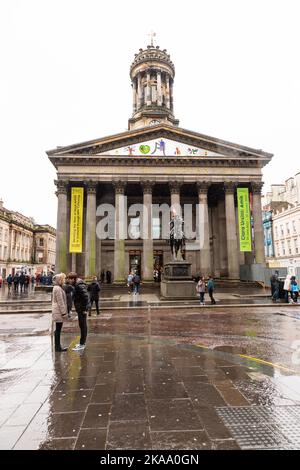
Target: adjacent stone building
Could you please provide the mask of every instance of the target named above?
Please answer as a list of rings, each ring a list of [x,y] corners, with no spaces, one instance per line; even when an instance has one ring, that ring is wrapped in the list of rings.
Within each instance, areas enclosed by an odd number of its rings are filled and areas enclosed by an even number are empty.
[[[3,200],[0,200],[0,274],[4,277],[11,273],[13,274],[18,271],[22,270],[30,274],[35,274],[38,272],[48,272],[54,270],[55,264],[56,234],[56,230],[48,225],[36,225],[33,219],[25,216],[17,212],[6,209],[3,204]]]
[[[289,272],[295,274],[297,268],[300,268],[300,172],[293,177],[288,178],[284,184],[277,184],[271,185],[271,189],[263,199],[263,209],[265,214],[267,213],[271,214],[269,220],[272,227],[273,255],[268,254],[267,261],[269,266],[273,268],[280,267],[287,268]]]
[[[235,279],[240,279],[240,264],[258,264],[264,267],[265,259],[261,205],[262,167],[271,160],[272,154],[205,135],[179,127],[179,122],[174,115],[174,86],[175,68],[167,51],[151,45],[144,50],[140,49],[130,67],[130,75],[132,87],[132,114],[128,124],[128,131],[90,141],[54,149],[46,153],[57,171],[57,193],[58,201],[57,226],[56,270],[65,272],[71,269],[86,277],[108,270],[112,272],[114,282],[124,282],[130,268],[140,272],[144,281],[153,281],[153,265],[163,265],[172,259],[167,238],[163,236],[161,215],[155,216],[152,211],[153,204],[166,204],[181,207],[184,213],[184,203],[193,205],[192,223],[194,227],[198,210],[202,217],[201,237],[189,240],[185,256],[192,265],[192,273]],[[248,188],[251,194],[254,241],[252,252],[244,253],[239,251],[236,191],[238,187]],[[71,188],[84,188],[83,227],[83,247],[80,253],[69,253]],[[114,217],[113,236],[103,240],[96,235],[96,228],[105,215],[99,207],[105,204],[113,205],[117,211]],[[147,211],[147,217],[122,211],[125,199],[128,207],[142,202]],[[139,237],[137,228],[142,226],[150,234],[147,239]],[[127,229],[128,225],[138,236],[130,237]]]

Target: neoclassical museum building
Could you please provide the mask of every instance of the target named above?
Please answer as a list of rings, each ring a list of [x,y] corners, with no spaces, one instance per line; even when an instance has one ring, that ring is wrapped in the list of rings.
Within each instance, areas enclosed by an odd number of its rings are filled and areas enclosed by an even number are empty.
[[[162,266],[171,260],[171,252],[167,237],[163,237],[162,222],[160,215],[152,216],[152,204],[180,205],[184,215],[184,204],[191,204],[194,218],[199,207],[202,213],[200,236],[186,244],[185,260],[192,264],[192,274],[212,275],[217,278],[240,279],[240,265],[264,265],[265,261],[261,204],[262,168],[272,159],[272,154],[181,128],[174,114],[174,98],[173,89],[175,69],[168,52],[152,44],[136,53],[130,68],[132,91],[132,114],[128,123],[128,131],[48,151],[47,155],[57,171],[56,192],[58,200],[57,223],[56,272],[77,271],[81,276],[88,277],[109,270],[115,283],[124,282],[130,269],[140,272],[143,281],[152,281],[154,266]],[[251,251],[240,251],[237,199],[237,188],[248,188],[251,213]],[[116,209],[109,236],[105,239],[97,235],[96,228],[106,214],[97,209],[105,204],[112,206]],[[148,210],[147,215],[141,222],[148,230],[149,237],[139,237],[141,216],[119,211],[126,198],[128,208],[133,204],[143,204]],[[82,201],[78,200],[77,215],[72,214],[72,191],[76,188],[82,196]],[[72,230],[76,231],[78,244],[71,249],[70,237],[74,236]],[[136,235],[129,236],[128,225]]]

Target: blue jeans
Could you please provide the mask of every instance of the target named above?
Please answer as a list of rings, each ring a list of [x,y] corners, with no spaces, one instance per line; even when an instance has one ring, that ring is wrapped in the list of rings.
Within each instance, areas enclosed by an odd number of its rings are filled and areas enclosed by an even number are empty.
[[[135,293],[139,294],[140,288],[140,284],[134,284],[134,293]]]
[[[204,303],[204,298],[205,292],[200,292],[200,303]]]

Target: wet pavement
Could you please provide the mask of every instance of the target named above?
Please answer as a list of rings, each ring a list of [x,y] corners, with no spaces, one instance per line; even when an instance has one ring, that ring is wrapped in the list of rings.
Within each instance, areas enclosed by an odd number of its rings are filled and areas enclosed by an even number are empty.
[[[159,285],[146,285],[142,287],[142,292],[139,296],[128,293],[128,288],[124,286],[103,285],[101,292],[101,309],[104,311],[117,310],[121,308],[133,309],[147,307],[157,307],[166,308],[171,307],[176,308],[184,306],[199,307],[199,300],[196,296],[194,300],[167,300],[160,297]],[[51,312],[51,294],[47,291],[36,290],[31,287],[24,293],[11,291],[9,294],[7,287],[0,289],[0,315],[8,313],[12,314],[17,313],[24,314],[33,312],[46,313]],[[220,285],[215,294],[216,306],[211,306],[209,297],[206,295],[204,308],[217,308],[225,306],[233,306],[233,307],[253,305],[260,306],[268,306],[273,305],[270,296],[269,290],[248,285],[236,287],[228,285]],[[285,304],[282,299],[276,304],[285,307],[290,307],[290,304]]]
[[[300,449],[300,354],[298,342],[300,338],[299,307],[272,305],[268,308],[255,306],[207,308],[185,306],[175,309],[167,305],[163,308],[152,306],[145,301],[146,306],[104,310],[99,317],[93,316],[88,319],[89,333],[86,350],[80,353],[71,350],[78,340],[78,328],[76,319],[63,326],[62,344],[71,346],[67,353],[54,353],[49,329],[51,322],[50,314],[2,314],[0,320],[0,449],[7,449],[237,449]]]

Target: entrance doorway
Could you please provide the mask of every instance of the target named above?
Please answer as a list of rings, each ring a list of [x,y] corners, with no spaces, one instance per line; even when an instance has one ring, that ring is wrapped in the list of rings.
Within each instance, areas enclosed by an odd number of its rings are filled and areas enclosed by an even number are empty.
[[[130,251],[129,254],[129,270],[138,275],[141,276],[141,252],[139,251]]]
[[[153,265],[154,281],[156,282],[160,282],[161,280],[161,276],[163,269],[163,251],[159,250],[160,251],[154,251],[153,255],[153,261],[154,261]]]

